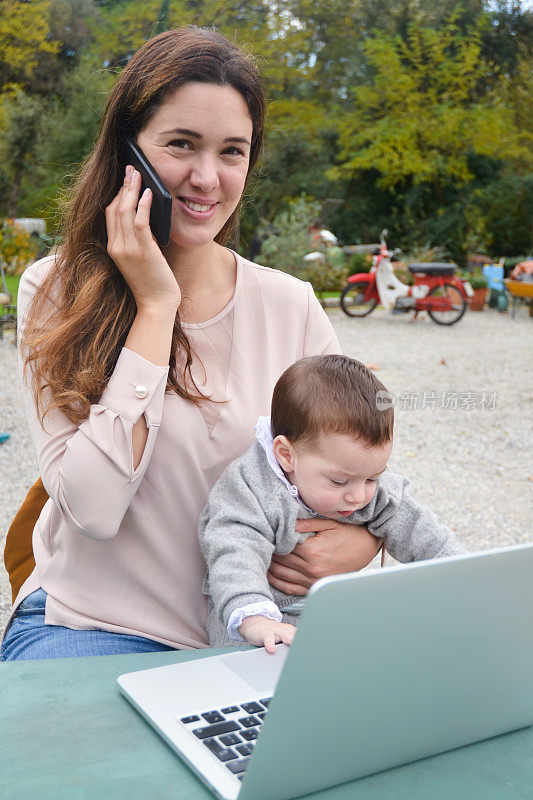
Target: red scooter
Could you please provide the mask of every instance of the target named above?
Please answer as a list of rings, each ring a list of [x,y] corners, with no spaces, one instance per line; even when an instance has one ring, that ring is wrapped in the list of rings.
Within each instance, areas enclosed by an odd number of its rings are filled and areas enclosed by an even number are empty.
[[[357,273],[348,278],[348,282],[342,291],[340,303],[342,309],[348,316],[357,317],[368,316],[380,303],[395,314],[400,313],[426,311],[435,323],[443,325],[452,325],[459,321],[466,311],[468,297],[473,295],[472,286],[455,275],[456,265],[444,263],[415,263],[409,265],[409,270],[414,276],[414,286],[409,286],[400,281],[393,271],[391,260],[398,251],[390,252],[385,242],[386,230],[381,232],[379,252],[373,256],[373,265],[369,273]]]

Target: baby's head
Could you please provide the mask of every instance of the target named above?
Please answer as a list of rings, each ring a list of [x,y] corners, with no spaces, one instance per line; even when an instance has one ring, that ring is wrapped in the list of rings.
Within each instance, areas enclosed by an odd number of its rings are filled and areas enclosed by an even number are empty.
[[[327,355],[302,359],[287,369],[276,383],[272,399],[271,420],[275,457],[291,483],[297,487],[304,502],[323,517],[336,518],[349,515],[369,502],[374,494],[378,476],[385,470],[392,446],[394,414],[392,405],[381,402],[388,394],[382,383],[360,362],[342,355]],[[388,406],[380,411],[381,405]]]

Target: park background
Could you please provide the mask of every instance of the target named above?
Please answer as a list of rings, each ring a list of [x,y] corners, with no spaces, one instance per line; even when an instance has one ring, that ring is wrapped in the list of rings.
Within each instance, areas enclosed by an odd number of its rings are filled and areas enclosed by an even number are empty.
[[[262,240],[277,235],[289,269],[299,266],[303,235],[327,197],[343,200],[323,222],[345,243],[376,242],[381,228],[388,228],[390,244],[417,258],[423,249],[466,266],[468,253],[479,252],[515,263],[533,251],[533,5],[511,0],[319,0],[253,0],[231,3],[221,0],[0,0],[0,217],[45,217],[51,244],[55,242],[62,204],[82,162],[90,151],[109,89],[135,50],[158,31],[186,24],[213,26],[255,55],[269,95],[266,150],[260,170],[248,193],[236,246],[245,255],[256,257]],[[279,247],[263,248],[262,261],[280,266]]]

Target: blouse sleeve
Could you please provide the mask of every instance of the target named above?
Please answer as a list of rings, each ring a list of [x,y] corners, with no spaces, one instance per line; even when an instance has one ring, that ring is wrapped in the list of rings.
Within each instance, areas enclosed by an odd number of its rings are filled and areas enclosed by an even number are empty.
[[[322,307],[315,294],[311,284],[307,282],[308,296],[308,314],[305,334],[304,353],[304,357],[326,354],[340,354],[341,350],[339,342],[330,320]]]
[[[80,425],[73,424],[59,409],[52,409],[40,424],[31,384],[30,368],[25,374],[19,357],[24,405],[43,483],[48,493],[67,524],[79,533],[92,539],[105,541],[114,537],[147,469],[154,447],[161,420],[168,368],[155,365],[127,348],[123,348],[107,386],[98,403],[91,405],[89,415]],[[23,331],[25,315],[37,285],[32,269],[21,278],[18,301],[19,333]],[[141,462],[135,470],[133,464],[132,429],[141,416],[145,417],[148,435]]]

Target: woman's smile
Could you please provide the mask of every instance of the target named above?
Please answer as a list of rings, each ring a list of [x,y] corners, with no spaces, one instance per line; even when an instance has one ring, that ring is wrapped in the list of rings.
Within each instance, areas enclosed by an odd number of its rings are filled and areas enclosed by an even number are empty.
[[[217,202],[207,201],[208,200],[193,199],[181,197],[177,197],[177,201],[183,206],[183,210],[193,218],[196,219],[205,219],[210,217],[214,213]]]

